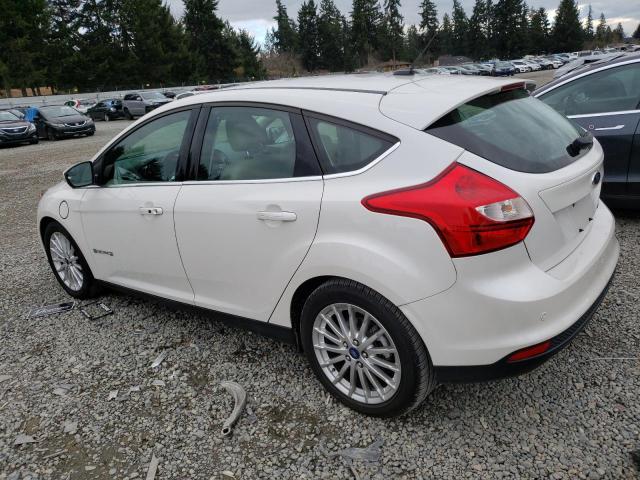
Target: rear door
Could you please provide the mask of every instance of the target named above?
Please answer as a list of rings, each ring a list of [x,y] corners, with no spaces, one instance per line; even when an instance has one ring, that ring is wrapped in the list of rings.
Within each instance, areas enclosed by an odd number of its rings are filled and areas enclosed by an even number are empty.
[[[595,136],[603,147],[605,157],[603,195],[624,195],[629,193],[628,183],[633,139],[640,120],[640,62],[613,66],[572,80],[553,89],[542,93],[538,98],[558,111],[572,119]]]
[[[195,294],[196,305],[235,315],[262,321],[267,321],[281,295],[312,244],[318,224],[323,187],[323,179],[300,112],[285,109],[234,105],[212,107],[209,113],[203,111],[192,150],[192,181],[185,182],[176,200],[174,214],[177,239],[184,267]]]

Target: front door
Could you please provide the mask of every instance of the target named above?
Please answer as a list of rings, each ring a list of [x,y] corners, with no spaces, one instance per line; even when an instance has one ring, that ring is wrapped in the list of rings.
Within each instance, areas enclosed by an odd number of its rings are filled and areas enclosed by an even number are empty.
[[[267,321],[284,290],[312,244],[318,223],[323,186],[320,170],[300,114],[282,110],[241,106],[214,107],[208,116],[201,143],[191,155],[198,167],[193,169],[196,180],[185,182],[178,196],[175,207],[176,233],[183,263],[194,292],[196,305],[252,319]]]
[[[82,201],[81,210],[85,236],[96,267],[95,278],[122,286],[180,301],[193,302],[193,293],[182,266],[176,242],[173,218],[174,204],[182,186],[176,175],[179,163],[188,150],[189,134],[198,111],[184,110],[155,118],[139,127],[110,148],[96,164],[100,186],[88,189]]]

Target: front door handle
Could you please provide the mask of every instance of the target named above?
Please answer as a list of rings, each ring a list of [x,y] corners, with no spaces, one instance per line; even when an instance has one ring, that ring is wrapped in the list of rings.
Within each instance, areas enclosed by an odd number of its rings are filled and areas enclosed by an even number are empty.
[[[297,216],[294,212],[282,211],[260,211],[257,215],[257,219],[265,221],[274,221],[289,222],[296,221]]]
[[[625,125],[616,125],[618,126],[594,128],[597,131],[605,131],[618,130],[623,129]]]
[[[139,207],[139,211],[141,215],[162,215],[164,210],[160,207]]]

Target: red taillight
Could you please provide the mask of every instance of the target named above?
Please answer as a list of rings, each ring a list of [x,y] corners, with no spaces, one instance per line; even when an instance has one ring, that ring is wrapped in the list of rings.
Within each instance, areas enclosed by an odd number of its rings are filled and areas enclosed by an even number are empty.
[[[436,178],[428,183],[372,195],[363,199],[362,203],[369,211],[417,218],[427,221],[435,228],[452,257],[470,256],[505,248],[520,242],[526,237],[534,222],[533,214],[527,203],[515,192],[498,181],[462,165],[454,163]]]
[[[548,341],[520,350],[511,355],[507,359],[508,363],[515,362],[535,357],[547,351],[551,348],[551,341]]]

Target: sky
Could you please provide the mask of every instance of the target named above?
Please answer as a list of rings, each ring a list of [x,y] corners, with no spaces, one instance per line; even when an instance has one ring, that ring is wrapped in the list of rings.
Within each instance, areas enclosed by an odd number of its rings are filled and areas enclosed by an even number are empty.
[[[218,13],[224,20],[229,20],[233,26],[245,29],[252,33],[259,42],[263,41],[266,33],[274,24],[273,17],[275,13],[275,0],[219,0],[219,8]],[[623,26],[627,35],[631,35],[640,22],[640,0],[595,0],[590,3],[593,9],[593,14],[596,25],[601,12],[605,14],[608,24],[614,29],[619,21]],[[407,25],[419,23],[419,8],[420,0],[402,0],[401,12]],[[527,3],[534,8],[545,7],[549,12],[552,22],[560,0],[528,0]],[[297,18],[297,11],[304,0],[283,0],[291,17]],[[446,12],[450,12],[452,8],[452,0],[435,0],[440,18]],[[170,6],[172,11],[177,18],[183,14],[183,5],[182,0],[165,0]],[[343,14],[348,15],[351,10],[352,0],[334,0],[336,4]],[[475,0],[460,0],[468,16],[470,17]],[[582,16],[586,18],[589,2],[582,3],[579,1],[578,5]]]

